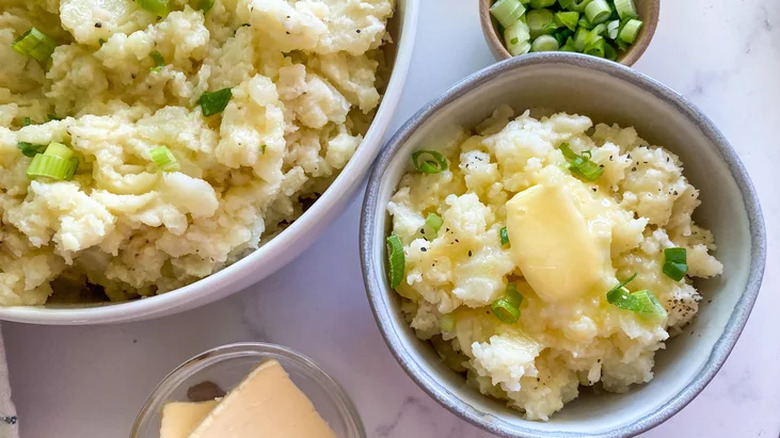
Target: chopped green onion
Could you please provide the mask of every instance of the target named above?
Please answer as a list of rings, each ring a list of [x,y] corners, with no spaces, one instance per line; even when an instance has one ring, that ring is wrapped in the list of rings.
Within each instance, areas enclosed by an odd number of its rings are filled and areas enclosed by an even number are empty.
[[[451,332],[455,329],[456,325],[456,320],[455,315],[449,313],[441,316],[440,322],[440,328],[442,332]]]
[[[531,41],[530,32],[527,24],[522,21],[517,21],[516,23],[506,29],[504,33],[504,38],[507,49],[511,55],[516,56],[528,53],[531,49]]]
[[[583,29],[588,30],[592,29],[595,26],[583,15],[578,22],[578,27]]]
[[[574,41],[571,37],[569,37],[566,42],[560,49],[560,51],[571,52],[577,52]]]
[[[516,0],[498,0],[491,6],[490,11],[491,15],[505,28],[508,28],[518,21],[522,17],[526,10],[526,9],[520,1]]]
[[[520,310],[514,306],[505,298],[498,299],[491,305],[491,309],[495,316],[502,322],[508,324],[512,324],[517,322],[520,316]]]
[[[53,142],[48,146],[43,154],[36,154],[27,169],[26,173],[28,178],[41,177],[48,177],[57,180],[67,180],[72,179],[77,170],[79,163],[72,150],[66,146],[59,143]]]
[[[628,279],[622,282],[607,293],[607,301],[611,304],[622,309],[631,311],[656,318],[662,319],[668,315],[666,311],[651,291],[647,290],[642,290],[631,293],[625,286],[634,279],[638,275],[635,273]]]
[[[604,58],[606,51],[606,42],[602,37],[597,40],[586,44],[585,48],[583,53],[593,56]]]
[[[158,146],[149,150],[150,157],[157,167],[164,171],[169,172],[180,170],[180,165],[171,151],[165,146]]]
[[[559,44],[557,40],[554,36],[548,35],[541,35],[533,41],[531,50],[532,52],[553,51],[557,51],[559,48]]]
[[[534,39],[541,35],[545,34],[552,33],[557,27],[554,21],[554,15],[549,9],[532,9],[526,15],[526,22],[529,29],[530,37]]]
[[[438,215],[434,213],[429,213],[426,219],[425,224],[425,238],[430,241],[434,239],[438,236],[438,232],[443,224],[443,219]]]
[[[585,14],[589,21],[594,24],[598,24],[608,20],[612,14],[612,10],[610,6],[606,0],[593,0],[585,7]]]
[[[614,21],[610,21],[607,25],[607,29],[606,36],[611,39],[613,40],[617,39],[619,34],[620,28],[620,24],[621,24],[619,20],[612,20]]]
[[[431,150],[421,150],[413,153],[412,158],[414,166],[420,173],[433,174],[440,173],[448,169],[448,162],[445,156],[439,152]]]
[[[391,288],[395,289],[402,283],[404,275],[405,265],[405,258],[402,244],[399,236],[393,234],[387,237],[387,245],[389,268],[389,279]]]
[[[150,55],[155,65],[155,66],[150,69],[153,72],[162,70],[165,66],[165,62],[164,58],[160,52],[155,50],[150,53]]]
[[[30,126],[32,123],[31,118],[29,117],[25,117],[23,120],[23,126]]]
[[[687,253],[686,248],[678,247],[673,248],[666,248],[664,251],[664,264],[662,269],[664,274],[675,281],[679,281],[683,279],[688,271],[687,258]]]
[[[48,61],[57,46],[57,42],[52,38],[37,29],[33,27],[15,40],[13,45],[13,49],[20,54],[28,56],[42,63]]]
[[[101,37],[98,41],[100,47],[102,47],[107,41],[106,39],[102,38]]]
[[[580,26],[574,34],[573,44],[576,51],[580,52],[584,51],[589,32],[588,30]]]
[[[613,45],[607,42],[606,41],[604,45],[605,53],[604,57],[610,60],[615,61],[617,58],[618,54],[616,50]]]
[[[563,27],[556,30],[552,35],[556,40],[559,46],[559,47],[563,46],[574,33],[566,27]]]
[[[587,151],[582,155],[578,155],[572,151],[568,144],[569,143],[562,143],[559,149],[569,163],[569,170],[575,175],[589,181],[596,181],[604,172],[604,168],[591,160],[589,151]]]
[[[530,0],[530,6],[535,9],[546,8],[552,6],[556,3],[557,0]]]
[[[47,117],[48,121],[57,121],[62,120],[62,118],[57,116],[58,115],[51,114],[47,114]]]
[[[28,157],[33,157],[41,152],[41,150],[45,148],[45,145],[35,144],[27,142],[17,142],[17,148],[20,149],[22,154]]]
[[[52,156],[60,158],[64,160],[70,159],[74,154],[73,150],[69,148],[63,144],[55,142],[49,144],[44,153],[48,156]]]
[[[499,232],[501,245],[503,246],[509,243],[509,239],[507,229],[506,227],[502,227]]]
[[[214,0],[197,0],[197,4],[196,8],[201,10],[205,13],[212,9],[214,5]]]
[[[581,13],[585,12],[586,8],[592,0],[569,0],[565,9]]]
[[[143,9],[147,11],[160,17],[166,17],[170,11],[169,0],[135,0],[138,5]]]
[[[515,285],[510,283],[507,286],[504,298],[514,307],[519,309],[523,300],[523,296],[519,292],[515,286]]]
[[[636,41],[639,32],[644,22],[634,19],[629,19],[623,26],[623,27],[619,34],[619,39],[628,44],[632,44]]]
[[[639,307],[638,301],[637,297],[631,295],[627,288],[624,287],[636,278],[637,274],[635,273],[626,280],[622,282],[606,293],[608,303],[615,305],[620,308],[628,310],[633,310]]]
[[[567,27],[570,31],[575,31],[579,20],[579,13],[575,11],[560,11],[555,14],[555,20],[558,25]]]
[[[204,116],[207,117],[220,113],[225,109],[232,96],[232,91],[229,87],[224,89],[209,93],[205,93],[199,98],[198,103],[201,107]]]
[[[667,312],[652,292],[648,290],[642,290],[631,293],[636,297],[639,305],[637,312],[642,314],[646,314],[650,315],[656,319],[662,319],[667,316]]]
[[[617,12],[621,20],[624,20],[638,17],[635,5],[633,0],[614,0],[614,5]]]

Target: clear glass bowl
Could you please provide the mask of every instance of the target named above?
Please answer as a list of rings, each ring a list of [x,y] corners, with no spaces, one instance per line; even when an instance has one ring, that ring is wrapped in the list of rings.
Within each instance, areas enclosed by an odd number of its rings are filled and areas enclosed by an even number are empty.
[[[166,376],[149,397],[137,417],[129,438],[159,438],[161,410],[166,403],[176,401],[189,401],[188,392],[192,387],[203,382],[213,382],[223,390],[228,391],[235,387],[248,373],[264,359],[276,359],[285,369],[294,383],[310,398],[316,409],[340,438],[366,438],[366,433],[361,420],[353,404],[343,389],[317,365],[310,359],[283,346],[263,343],[237,343],[214,348],[189,359]]]

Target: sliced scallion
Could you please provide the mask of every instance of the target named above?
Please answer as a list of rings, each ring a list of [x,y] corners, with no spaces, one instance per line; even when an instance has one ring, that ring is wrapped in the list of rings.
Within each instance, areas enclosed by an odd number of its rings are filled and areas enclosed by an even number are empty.
[[[502,227],[499,232],[500,240],[501,245],[503,246],[509,243],[509,239],[507,229],[506,227]]]
[[[683,279],[688,271],[687,258],[687,253],[686,248],[678,247],[666,248],[664,251],[664,262],[662,270],[666,276],[676,281],[679,281]]]
[[[162,70],[166,64],[164,58],[160,52],[155,50],[155,51],[150,52],[150,56],[154,62],[154,66],[150,70],[154,72]]]
[[[618,20],[612,20],[614,21],[610,21],[607,25],[607,37],[613,40],[617,39],[619,35],[620,27],[620,21]]]
[[[495,316],[502,322],[508,324],[512,324],[517,322],[520,316],[520,310],[514,306],[505,298],[500,298],[493,302],[491,306],[491,309]]]
[[[440,229],[443,224],[443,219],[438,215],[434,213],[429,213],[426,218],[425,223],[425,238],[430,241],[436,238]]]
[[[509,283],[506,289],[505,298],[510,304],[519,309],[521,305],[523,300],[523,296],[519,292],[515,286],[516,285]]]
[[[579,19],[579,13],[575,11],[560,11],[555,14],[555,19],[559,26],[564,26],[570,30],[575,32]]]
[[[448,169],[448,162],[446,157],[438,151],[428,150],[422,150],[412,153],[412,160],[415,168],[421,173],[432,174],[440,173]]]
[[[553,6],[556,2],[558,0],[530,0],[530,6],[535,9],[546,8]]]
[[[619,39],[624,42],[629,44],[633,44],[636,40],[643,23],[642,21],[634,19],[629,19],[623,26],[619,34]]]
[[[638,17],[635,5],[633,0],[614,0],[615,8],[621,20],[624,20]]]
[[[46,149],[44,153],[34,155],[32,160],[26,171],[27,177],[31,179],[37,177],[46,177],[58,180],[67,180],[72,179],[77,170],[79,162],[71,149],[60,143],[52,142]]]
[[[24,155],[28,157],[33,157],[41,152],[45,147],[45,145],[29,143],[30,142],[18,142],[17,147],[21,152]]]
[[[205,93],[199,98],[198,103],[201,107],[204,116],[207,117],[220,113],[224,110],[232,97],[232,91],[229,87],[215,92]]]
[[[172,172],[180,170],[180,165],[170,149],[165,146],[158,146],[149,150],[150,157],[157,167],[166,172]]]
[[[559,48],[559,44],[557,40],[554,36],[548,35],[541,35],[533,41],[531,50],[532,52],[553,51],[557,51]]]
[[[552,33],[557,27],[554,21],[554,15],[549,9],[531,9],[526,15],[526,20],[531,38],[535,39],[539,36],[545,34]]]
[[[498,0],[491,6],[490,11],[491,15],[505,28],[508,28],[518,21],[522,17],[526,10],[522,3],[518,0]]]
[[[456,319],[454,314],[449,313],[441,316],[440,323],[440,328],[442,332],[451,332],[455,330],[456,324]]]
[[[197,9],[201,10],[205,13],[212,9],[214,5],[214,0],[198,0],[196,5]]]
[[[147,11],[160,17],[166,17],[170,11],[169,0],[135,0],[138,5],[143,9]]]
[[[28,56],[42,63],[48,61],[57,46],[57,42],[52,38],[34,27],[33,27],[15,40],[12,48],[17,52],[23,55]]]
[[[591,160],[589,151],[580,156],[573,152],[567,143],[562,143],[559,149],[569,163],[568,169],[575,175],[588,181],[596,181],[604,172],[604,168]]]
[[[522,21],[518,21],[514,24],[504,30],[504,38],[507,49],[511,55],[516,56],[528,53],[531,49],[531,41],[530,32],[527,24]]]
[[[405,259],[403,247],[399,236],[393,234],[386,238],[387,244],[387,253],[389,269],[389,279],[391,288],[395,289],[402,283],[404,275],[405,265]]]
[[[584,13],[586,8],[592,0],[570,0],[566,2],[567,4],[566,9],[574,11],[581,13]]]
[[[612,14],[612,10],[609,4],[606,0],[593,0],[585,7],[585,15],[591,23],[595,24],[599,24],[608,20]]]
[[[23,126],[30,126],[32,123],[31,118],[29,117],[25,117],[23,120]]]

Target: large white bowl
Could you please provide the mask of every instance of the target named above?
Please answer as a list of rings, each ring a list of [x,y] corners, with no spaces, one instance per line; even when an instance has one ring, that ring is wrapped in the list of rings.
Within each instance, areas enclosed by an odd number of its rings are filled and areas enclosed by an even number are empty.
[[[129,302],[110,304],[25,306],[0,308],[0,319],[28,323],[60,325],[80,325],[124,322],[142,320],[167,315],[201,306],[225,297],[263,279],[296,257],[315,240],[318,236],[344,209],[364,180],[366,174],[381,148],[383,139],[391,123],[403,91],[412,55],[418,14],[418,0],[396,0],[396,12],[389,26],[394,43],[388,47],[388,61],[392,67],[390,79],[376,116],[357,151],[332,185],[306,212],[285,230],[266,244],[241,260],[210,276],[179,289],[160,295]]]
[[[516,57],[487,68],[462,81],[411,118],[388,143],[369,179],[361,224],[360,251],[369,299],[382,334],[394,355],[410,376],[430,395],[455,414],[499,436],[517,438],[622,438],[634,436],[664,421],[684,407],[706,386],[727,358],[745,324],[758,293],[765,264],[766,236],[758,199],[744,167],[726,139],[699,110],[675,92],[644,75],[619,64],[584,55],[555,52]],[[385,239],[391,223],[386,207],[410,161],[411,154],[454,125],[475,126],[501,104],[508,104],[518,110],[541,108],[585,114],[600,122],[613,122],[636,127],[641,137],[654,144],[664,145],[681,157],[687,178],[700,190],[702,205],[695,211],[696,222],[713,231],[718,247],[716,255],[724,266],[724,274],[714,279],[697,281],[697,286],[706,299],[686,332],[668,341],[667,348],[656,355],[655,378],[647,385],[634,385],[627,394],[583,395],[555,414],[549,422],[526,421],[515,411],[467,386],[463,377],[446,367],[428,343],[418,340],[401,313],[399,297],[388,287],[385,269]]]

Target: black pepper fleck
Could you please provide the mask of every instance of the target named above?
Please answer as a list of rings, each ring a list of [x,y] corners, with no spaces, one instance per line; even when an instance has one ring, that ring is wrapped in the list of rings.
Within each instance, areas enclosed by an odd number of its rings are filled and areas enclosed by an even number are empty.
[[[468,252],[468,256],[471,257],[472,256],[472,252],[470,249]]]
[[[427,252],[427,248],[423,247],[421,247],[421,251],[423,252]]]
[[[361,33],[361,31],[362,30],[358,29],[357,28],[356,33]]]
[[[102,28],[102,23],[98,22],[97,21],[94,25],[95,28]]]

